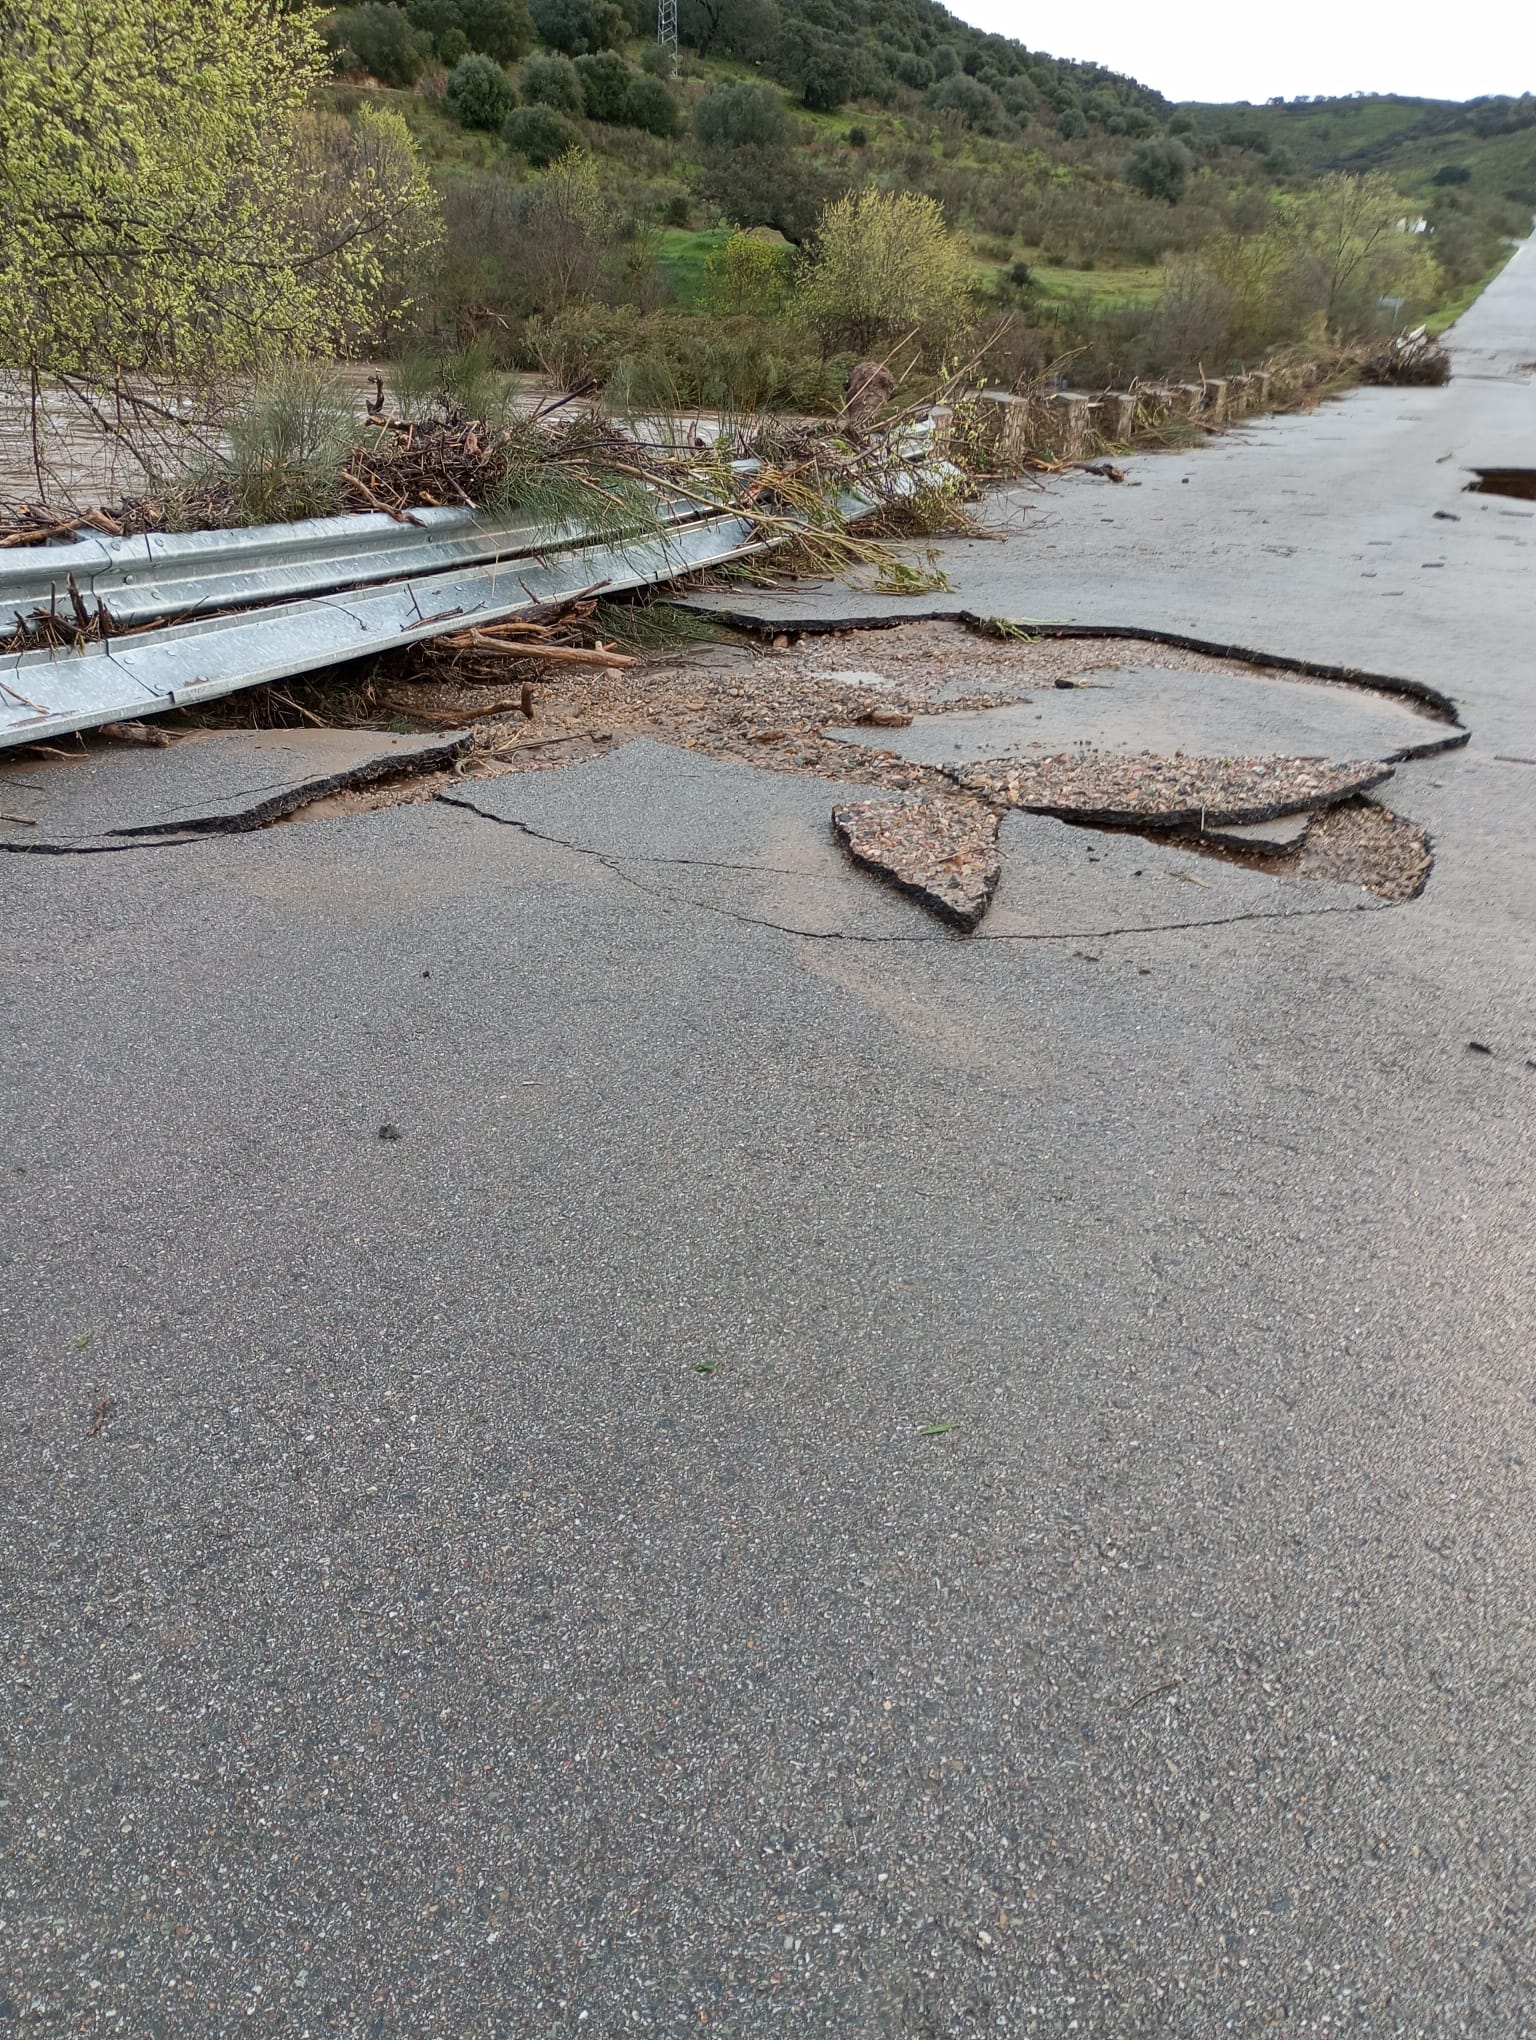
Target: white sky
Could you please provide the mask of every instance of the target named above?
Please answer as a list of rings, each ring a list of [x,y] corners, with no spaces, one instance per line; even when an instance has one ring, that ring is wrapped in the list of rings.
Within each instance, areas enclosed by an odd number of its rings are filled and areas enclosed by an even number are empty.
[[[1194,11],[1157,7],[1148,0],[1096,0],[1096,5],[1048,7],[1022,0],[946,0],[952,11],[976,26],[1008,35],[1057,57],[1096,61],[1153,87],[1172,99],[1262,102],[1271,96],[1389,92],[1450,99],[1536,90],[1536,4],[1531,0],[1395,0],[1295,0],[1281,10],[1241,0],[1237,9]]]

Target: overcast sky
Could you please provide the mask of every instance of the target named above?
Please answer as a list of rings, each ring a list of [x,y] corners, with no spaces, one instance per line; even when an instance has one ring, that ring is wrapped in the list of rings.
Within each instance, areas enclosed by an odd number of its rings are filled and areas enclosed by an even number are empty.
[[[1536,90],[1536,0],[1458,0],[1451,6],[1415,0],[1295,0],[1283,9],[1248,6],[1204,14],[1158,7],[1145,0],[1099,0],[1092,7],[1042,6],[1035,0],[946,0],[952,11],[975,25],[1006,34],[1054,56],[1097,61],[1157,89],[1171,99],[1262,102],[1270,97],[1376,91],[1454,99]]]

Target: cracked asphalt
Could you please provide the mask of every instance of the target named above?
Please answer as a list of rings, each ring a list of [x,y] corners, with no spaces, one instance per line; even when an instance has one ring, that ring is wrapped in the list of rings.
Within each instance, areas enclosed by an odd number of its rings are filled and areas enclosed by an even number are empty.
[[[1535,463],[1536,258],[1528,245],[1457,333],[1476,372],[1439,391],[1364,391],[1309,418],[1257,421],[1197,455],[1135,459],[1125,489],[1080,476],[1050,485],[1012,539],[948,549],[956,589],[979,611],[1149,625],[1417,677],[1454,695],[1473,734],[1466,750],[1400,767],[1391,804],[1434,832],[1438,861],[1424,896],[1399,907],[1029,817],[1007,818],[1004,884],[983,938],[953,936],[839,861],[823,837],[834,787],[635,744],[594,765],[467,787],[481,813],[440,800],[104,855],[0,858],[5,1213],[1,2030],[26,2035],[216,2036],[1493,2034],[1536,2032],[1536,1367],[1533,1308],[1533,506],[1459,493],[1467,465]],[[837,590],[753,596],[762,615],[828,614],[864,599]]]

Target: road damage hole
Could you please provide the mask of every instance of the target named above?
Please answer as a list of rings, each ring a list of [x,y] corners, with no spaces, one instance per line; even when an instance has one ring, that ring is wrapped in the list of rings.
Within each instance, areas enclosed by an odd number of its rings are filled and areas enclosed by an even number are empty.
[[[1536,468],[1497,468],[1474,468],[1475,480],[1467,484],[1465,492],[1496,495],[1524,500],[1536,500]]]

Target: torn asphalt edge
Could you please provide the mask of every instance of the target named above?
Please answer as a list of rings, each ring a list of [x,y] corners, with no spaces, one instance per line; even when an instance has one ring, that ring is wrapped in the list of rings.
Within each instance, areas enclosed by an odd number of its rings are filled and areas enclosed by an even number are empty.
[[[769,641],[783,635],[820,636],[892,629],[915,623],[952,623],[986,636],[1007,641],[1095,639],[1151,644],[1186,651],[1263,670],[1322,680],[1410,700],[1430,711],[1453,729],[1453,735],[1404,747],[1389,755],[1391,764],[1432,756],[1467,745],[1472,735],[1452,697],[1425,682],[1341,665],[1262,651],[1187,634],[1134,625],[1044,622],[989,617],[964,608],[838,618],[766,619],[747,611],[697,608],[683,601],[656,605],[677,608],[694,617],[704,616],[748,636]]]
[[[101,831],[97,838],[72,841],[0,840],[0,851],[37,855],[97,854],[261,829],[293,812],[333,795],[360,790],[376,783],[407,779],[444,769],[470,750],[474,737],[467,730],[403,754],[382,753],[335,772],[293,781],[250,806],[210,815],[194,816]]]

